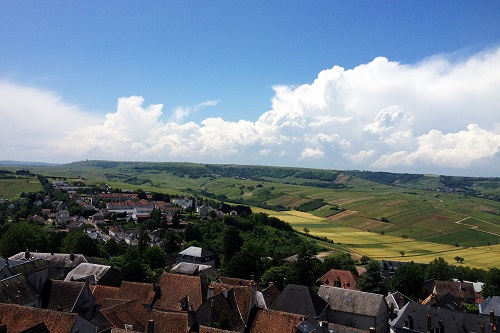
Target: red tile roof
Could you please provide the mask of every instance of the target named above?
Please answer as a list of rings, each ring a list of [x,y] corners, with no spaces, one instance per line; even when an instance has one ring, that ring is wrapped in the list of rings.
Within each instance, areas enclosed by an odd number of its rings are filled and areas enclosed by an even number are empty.
[[[219,277],[219,281],[223,284],[234,286],[248,286],[256,284],[254,280],[241,279],[237,278],[225,277]]]
[[[96,305],[102,305],[105,299],[111,299],[118,298],[116,297],[120,289],[121,288],[101,285],[92,285],[91,284],[90,289],[95,299]]]
[[[153,285],[150,283],[143,283],[126,281],[122,281],[119,291],[115,298],[127,300],[139,299],[140,302],[145,305],[151,305],[153,301],[154,295]]]
[[[193,307],[196,311],[202,303],[206,295],[202,286],[202,278],[198,276],[191,276],[176,274],[165,273],[164,272],[159,284],[160,288],[160,294],[153,307],[159,310],[181,312],[180,301],[187,296],[189,304],[189,308]]]
[[[133,330],[144,332],[147,327],[147,321],[149,317],[149,313],[144,307],[139,300],[136,299],[123,304],[116,305],[107,309],[101,310],[102,315],[106,318],[113,327],[120,328],[124,328],[126,324],[131,325]]]
[[[239,331],[244,327],[246,320],[246,312],[243,317],[237,304],[234,289],[230,289],[230,290],[224,293],[219,293],[208,299],[207,301],[210,305],[210,307],[219,319],[225,317],[227,320],[228,328]]]
[[[48,330],[52,333],[70,333],[78,316],[77,314],[36,308],[16,305],[0,304],[0,321],[2,324],[6,324],[7,332],[11,333],[23,331],[40,323],[44,323]]]
[[[331,269],[315,282],[318,285],[323,285],[348,289],[352,290],[356,290],[357,277],[351,272],[347,270]]]
[[[278,311],[263,309],[258,309],[255,318],[251,324],[249,332],[252,333],[273,333],[277,332],[284,333],[296,333],[295,327],[304,320],[304,316],[300,315],[294,314]]]
[[[183,333],[189,333],[188,315],[186,312],[182,313],[178,312],[164,312],[153,310],[150,317],[154,320],[154,331],[157,332]]]

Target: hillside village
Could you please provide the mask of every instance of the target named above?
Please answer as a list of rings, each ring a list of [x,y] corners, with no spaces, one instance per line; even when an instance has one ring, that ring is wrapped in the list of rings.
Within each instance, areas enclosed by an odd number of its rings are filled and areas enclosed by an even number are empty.
[[[299,247],[274,252],[272,257],[263,248],[260,253],[266,253],[267,257],[257,257],[248,249],[260,246],[249,242],[245,233],[274,233],[274,248],[284,242],[280,236],[292,243],[308,244],[281,221],[252,213],[248,207],[186,197],[171,198],[157,193],[97,191],[82,184],[77,185],[43,179],[45,193],[25,194],[23,202],[2,202],[5,216],[15,216],[14,221],[2,225],[0,272],[0,333],[23,332],[227,332],[288,332],[292,333],[381,332],[497,332],[500,318],[500,284],[494,285],[489,277],[497,271],[490,271],[486,285],[476,280],[468,282],[462,270],[458,279],[453,280],[455,268],[438,259],[428,265],[387,260],[375,261],[366,258],[357,263],[347,254],[332,254],[326,258]],[[15,232],[15,226],[25,223],[48,230],[49,244],[34,248],[20,248],[28,243],[21,237],[8,244],[4,235]],[[416,291],[411,288],[420,282],[410,279],[425,271],[428,277]],[[204,243],[212,232],[215,238],[223,244]],[[429,276],[432,267],[439,272]],[[260,225],[255,231],[250,222]],[[71,249],[66,254],[56,249]],[[257,266],[252,261],[264,261]]]

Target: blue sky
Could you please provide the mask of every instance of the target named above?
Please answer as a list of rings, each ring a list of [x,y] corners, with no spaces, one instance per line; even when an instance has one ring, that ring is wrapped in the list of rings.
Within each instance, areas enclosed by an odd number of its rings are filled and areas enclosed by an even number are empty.
[[[500,2],[496,1],[319,1],[315,2],[297,1],[197,1],[167,2],[109,1],[51,2],[21,1],[3,3],[0,8],[0,115],[4,120],[0,126],[0,159],[60,162],[94,159],[170,161],[300,166],[324,168],[500,176],[497,166],[500,159],[500,100],[496,92],[500,89],[500,13]]]

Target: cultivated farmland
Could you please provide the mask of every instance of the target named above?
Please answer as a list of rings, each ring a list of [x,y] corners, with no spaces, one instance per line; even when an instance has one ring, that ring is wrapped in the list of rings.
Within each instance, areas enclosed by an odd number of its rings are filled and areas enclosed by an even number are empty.
[[[46,167],[31,167],[30,171],[48,176],[84,179],[88,183],[105,184],[114,189],[154,191],[176,195],[186,195],[252,206],[256,212],[260,209],[289,223],[301,233],[306,227],[311,235],[328,238],[336,243],[332,246],[379,259],[410,260],[427,263],[439,255],[451,263],[457,255],[465,259],[463,264],[476,267],[500,267],[500,178],[474,178],[359,172],[254,166],[216,165],[185,163],[151,163],[129,162],[86,161],[66,165]]]

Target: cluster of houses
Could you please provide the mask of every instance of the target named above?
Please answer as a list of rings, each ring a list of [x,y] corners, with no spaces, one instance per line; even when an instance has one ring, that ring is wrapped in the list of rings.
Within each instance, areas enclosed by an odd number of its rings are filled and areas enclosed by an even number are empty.
[[[349,271],[332,269],[316,281],[316,292],[305,286],[289,284],[281,291],[272,283],[263,287],[251,279],[238,279],[220,276],[215,268],[215,255],[199,247],[189,247],[177,255],[175,264],[165,270],[158,283],[142,283],[123,281],[118,271],[96,259],[79,254],[21,252],[9,258],[0,259],[0,333],[97,332],[241,333],[420,333],[486,333],[499,332],[500,296],[482,300],[480,296],[481,285],[460,281],[427,281],[425,287],[429,296],[418,304],[399,292],[382,295],[364,292],[357,290],[358,277]],[[154,209],[159,209],[166,218],[171,220],[175,213],[197,206],[188,198],[173,199],[172,203],[142,199],[132,193],[106,193],[83,199],[75,193],[71,193],[79,204],[88,210],[95,209],[92,202],[105,200],[106,206],[88,219],[70,215],[63,202],[52,202],[53,209],[44,210],[43,215],[71,231],[89,223],[97,227],[86,230],[90,237],[102,241],[113,238],[131,245],[137,245],[138,231],[117,226],[111,227],[106,235],[98,227],[106,223],[105,217],[113,213],[137,221],[149,218]],[[388,281],[403,262],[382,261],[382,273]],[[149,245],[159,245],[161,241],[159,233],[153,229],[149,234]],[[197,210],[201,218],[208,218],[212,207],[198,206]],[[479,304],[479,314],[465,313],[465,304]]]
[[[459,304],[476,302],[476,295],[473,285],[465,282],[429,281],[430,297],[421,303],[415,303],[397,291],[386,296],[356,290],[357,276],[345,270],[331,270],[317,280],[317,293],[305,286],[289,284],[281,291],[272,283],[263,287],[254,281],[220,276],[214,267],[215,255],[199,247],[190,247],[179,253],[174,266],[164,272],[158,284],[123,281],[116,270],[92,258],[77,254],[21,252],[7,259],[0,259],[0,332],[130,332],[265,333],[271,332],[308,333],[349,333],[374,332],[379,333],[424,332],[429,333],[454,332],[498,332],[497,322],[500,308],[500,296],[482,301],[479,314],[465,313]],[[449,305],[457,303],[457,309]]]

